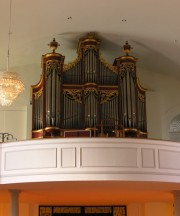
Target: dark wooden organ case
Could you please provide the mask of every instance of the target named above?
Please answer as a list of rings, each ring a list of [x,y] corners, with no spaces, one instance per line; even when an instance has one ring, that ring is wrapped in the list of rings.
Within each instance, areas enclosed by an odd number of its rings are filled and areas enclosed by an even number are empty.
[[[39,82],[35,85],[31,86],[32,92],[32,138],[71,137],[136,137],[147,138],[146,107],[146,90],[139,84],[136,73],[136,63],[137,59],[129,54],[131,47],[127,41],[124,47],[125,55],[115,58],[114,63],[110,64],[101,58],[100,53],[100,41],[95,34],[90,33],[79,41],[77,52],[77,59],[70,63],[66,64],[64,62],[65,56],[55,52],[59,44],[54,40],[49,44],[53,52],[42,55],[42,74]]]

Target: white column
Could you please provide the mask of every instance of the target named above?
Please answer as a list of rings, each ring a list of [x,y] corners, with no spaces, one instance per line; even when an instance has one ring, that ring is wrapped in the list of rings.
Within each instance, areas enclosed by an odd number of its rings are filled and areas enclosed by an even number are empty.
[[[180,191],[175,191],[173,192],[174,196],[174,216],[180,216]]]
[[[11,195],[10,204],[10,216],[19,216],[19,195],[20,191],[18,190],[14,190],[13,189],[9,190],[9,191]]]

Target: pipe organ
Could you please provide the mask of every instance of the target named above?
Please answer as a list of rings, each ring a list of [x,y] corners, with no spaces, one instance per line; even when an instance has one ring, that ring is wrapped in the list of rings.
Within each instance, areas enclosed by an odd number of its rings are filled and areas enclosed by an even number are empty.
[[[52,50],[52,52],[42,56],[42,74],[38,84],[31,86],[32,90],[32,138],[75,136],[92,136],[131,137],[140,137],[147,138],[146,105],[146,100],[145,89],[140,86],[136,74],[136,63],[137,59],[129,54],[131,47],[127,41],[124,47],[125,55],[114,59],[114,64],[109,64],[102,59],[99,52],[100,42],[93,34],[89,34],[85,37],[80,39],[77,51],[78,55],[76,60],[68,64],[64,64],[65,57],[60,54],[55,52],[59,44],[54,40],[49,44]]]

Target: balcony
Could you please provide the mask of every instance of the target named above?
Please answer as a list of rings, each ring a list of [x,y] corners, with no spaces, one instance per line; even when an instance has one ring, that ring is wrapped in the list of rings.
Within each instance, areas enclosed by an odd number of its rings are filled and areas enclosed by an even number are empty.
[[[142,207],[142,203],[149,206],[154,205],[160,206],[165,209],[169,207],[172,212],[174,199],[173,192],[180,190],[180,144],[175,142],[149,139],[115,138],[99,138],[92,137],[88,138],[63,138],[37,139],[2,143],[0,154],[0,191],[1,195],[0,200],[2,204],[9,199],[8,189],[17,189],[21,191],[20,196],[20,206],[22,206],[22,202],[43,204],[80,205],[115,205],[124,204],[128,206],[129,212],[133,212]],[[37,215],[37,208],[32,216]],[[156,206],[153,211],[156,212]],[[140,215],[139,213],[134,215]],[[167,214],[168,216],[173,214]]]
[[[0,176],[1,184],[32,182],[57,181],[76,181],[80,180],[87,181],[107,180],[116,181],[141,181],[164,182],[171,182],[175,183],[180,181],[180,147],[179,143],[159,140],[119,138],[57,138],[55,139],[38,139],[12,142],[1,144],[1,165]]]

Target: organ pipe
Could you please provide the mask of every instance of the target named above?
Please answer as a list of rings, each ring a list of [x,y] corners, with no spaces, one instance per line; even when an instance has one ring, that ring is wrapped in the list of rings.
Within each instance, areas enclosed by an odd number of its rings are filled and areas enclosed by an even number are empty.
[[[143,132],[144,137],[147,137],[146,120],[145,98],[145,89],[142,88],[139,83],[136,76],[136,63],[137,59],[135,57],[128,55],[132,48],[130,46],[127,41],[124,46],[124,50],[126,54],[126,55],[115,59],[114,63],[118,68],[119,83],[121,84],[119,98],[121,99],[122,103],[121,108],[122,106],[121,114],[123,119],[122,122],[122,127],[125,133],[125,136],[132,137],[137,137],[142,135]]]

